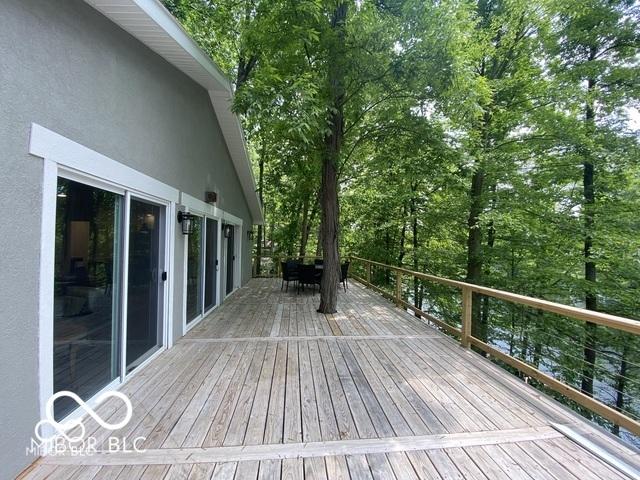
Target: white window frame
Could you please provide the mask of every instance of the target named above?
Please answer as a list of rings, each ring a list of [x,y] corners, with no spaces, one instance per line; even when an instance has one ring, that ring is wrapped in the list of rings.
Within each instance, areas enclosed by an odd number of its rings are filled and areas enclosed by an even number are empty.
[[[165,290],[163,322],[163,346],[129,375],[125,369],[120,372],[120,376],[102,390],[113,389],[127,381],[164,350],[173,345],[172,318],[174,283],[173,269],[175,228],[176,205],[179,199],[178,190],[136,170],[37,124],[32,122],[29,149],[30,154],[43,160],[42,209],[38,306],[39,326],[38,352],[39,362],[39,407],[41,420],[46,418],[46,402],[53,393],[54,382],[53,367],[54,323],[55,236],[57,184],[59,176],[117,193],[150,199],[166,206],[165,251],[165,269],[168,273],[168,284]],[[123,257],[127,255],[128,217],[129,205],[125,204]],[[122,313],[122,328],[126,332],[126,283],[123,283]],[[80,416],[83,412],[78,409],[68,417]],[[123,261],[124,276],[129,262]],[[92,404],[91,398],[87,403]]]

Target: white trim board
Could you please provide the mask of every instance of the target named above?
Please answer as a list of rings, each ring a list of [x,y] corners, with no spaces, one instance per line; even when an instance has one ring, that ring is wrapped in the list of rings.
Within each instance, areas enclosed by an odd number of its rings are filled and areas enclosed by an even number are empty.
[[[50,199],[56,199],[57,189],[57,165],[52,161],[44,158],[42,201],[39,292],[38,370],[39,384],[39,411],[41,420],[46,418],[46,404],[54,389],[53,362],[54,340],[54,304],[55,246],[56,202]],[[44,434],[49,435],[53,434],[53,429],[49,428]]]
[[[124,188],[146,193],[166,201],[179,202],[179,190],[121,163],[33,122],[32,124],[29,148],[29,153],[35,156],[49,160],[72,170],[93,176],[99,179],[105,179]]]

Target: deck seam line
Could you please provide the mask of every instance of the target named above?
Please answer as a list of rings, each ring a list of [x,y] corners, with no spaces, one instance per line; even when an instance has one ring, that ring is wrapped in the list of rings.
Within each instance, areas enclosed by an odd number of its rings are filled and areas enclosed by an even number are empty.
[[[48,456],[42,458],[39,464],[46,465],[106,466],[117,465],[147,465],[208,463],[273,460],[334,456],[416,451],[504,444],[564,438],[563,434],[551,426],[514,429],[429,435],[313,442],[218,447],[165,449],[149,449],[143,452],[126,452],[110,453],[104,450],[93,455],[77,456],[66,455]]]
[[[429,339],[442,340],[442,336],[438,335],[373,335],[363,336],[347,335],[343,336],[327,335],[319,336],[285,336],[243,337],[211,338],[184,338],[179,340],[176,344],[185,343],[216,343],[239,342],[267,342],[290,341],[337,340],[351,341],[364,340],[392,340]]]

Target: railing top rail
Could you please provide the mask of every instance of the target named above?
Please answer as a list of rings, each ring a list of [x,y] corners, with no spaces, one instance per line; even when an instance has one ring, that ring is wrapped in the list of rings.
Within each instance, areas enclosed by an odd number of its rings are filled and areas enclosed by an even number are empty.
[[[614,315],[598,312],[531,297],[460,281],[453,280],[389,265],[355,256],[350,256],[354,260],[375,265],[418,278],[461,289],[467,289],[473,292],[536,308],[553,313],[570,317],[574,319],[597,324],[640,335],[640,321]]]

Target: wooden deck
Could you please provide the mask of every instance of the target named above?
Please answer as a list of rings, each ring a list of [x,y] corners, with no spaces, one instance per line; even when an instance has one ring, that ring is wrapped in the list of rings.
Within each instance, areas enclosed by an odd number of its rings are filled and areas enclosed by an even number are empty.
[[[102,442],[109,436],[144,437],[145,453],[100,453],[89,456],[57,456],[41,458],[24,477],[31,479],[255,479],[369,479],[554,479],[583,480],[632,478],[640,465],[639,454],[476,354],[464,349],[451,339],[356,284],[340,296],[340,314],[326,316],[315,313],[319,297],[311,294],[281,293],[279,280],[254,279],[175,345],[133,377],[122,389],[133,401],[133,420],[120,431],[110,432],[87,420],[88,430]],[[121,403],[109,400],[98,408],[98,414],[115,422],[122,417]]]

